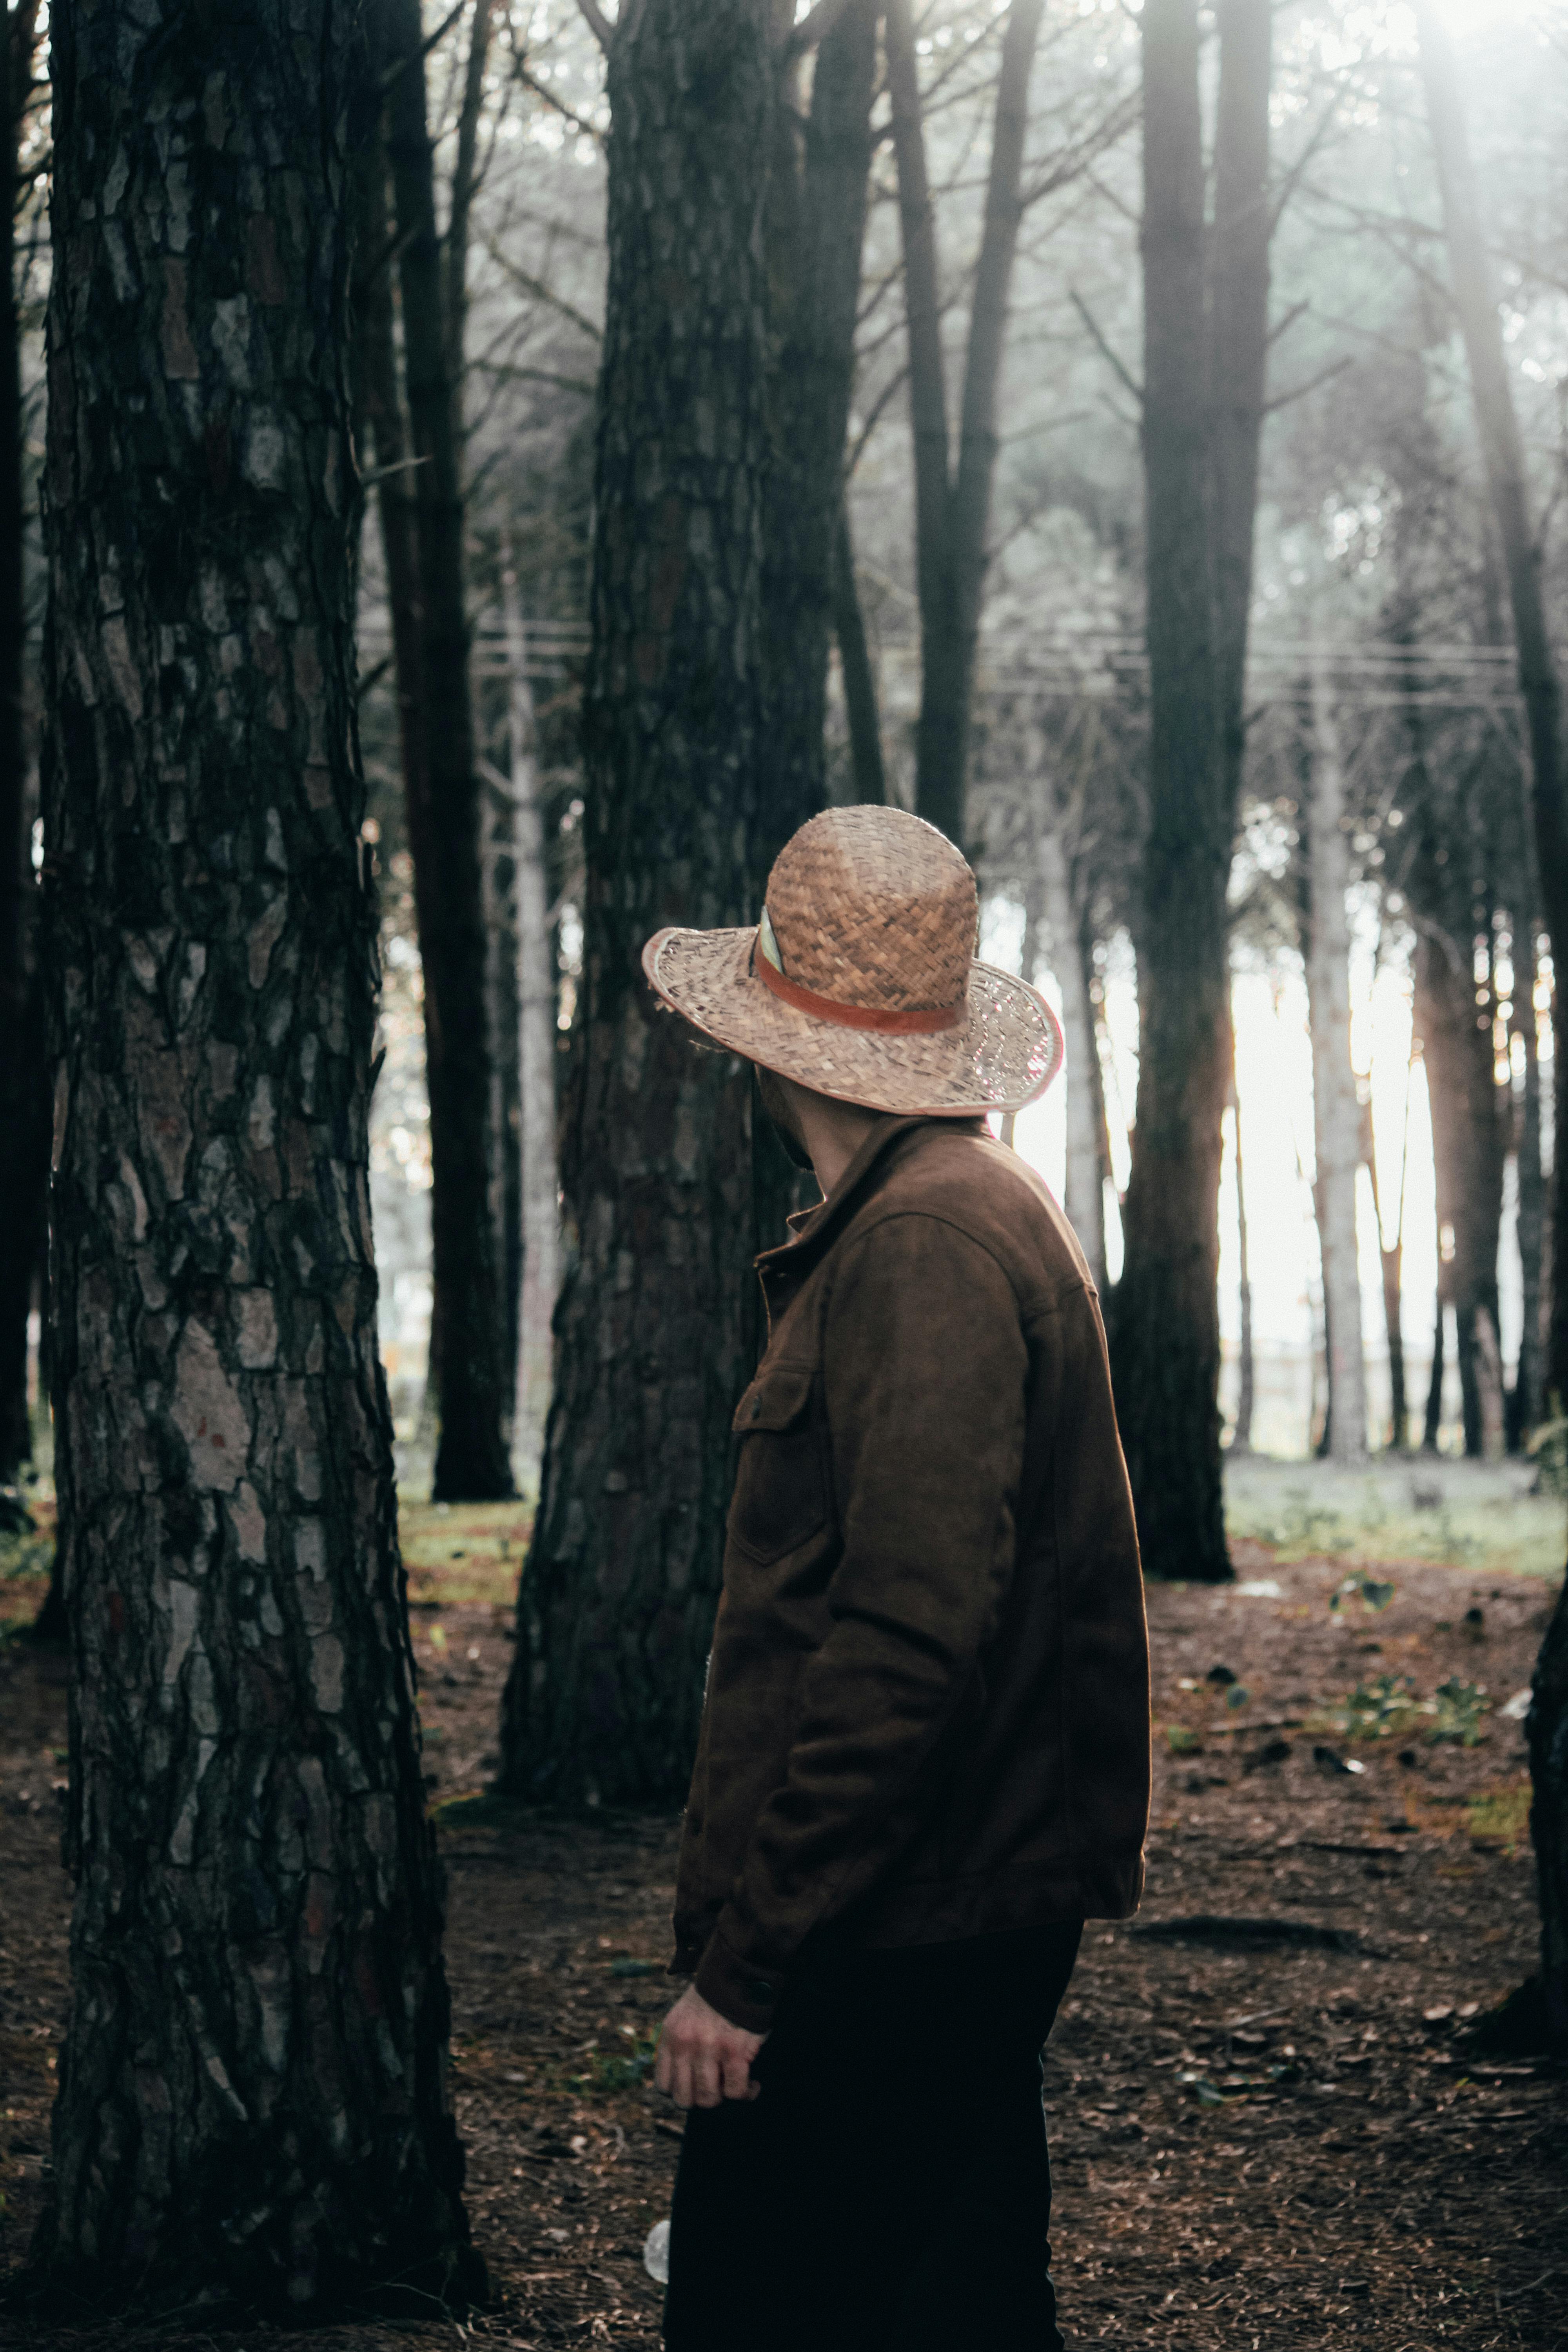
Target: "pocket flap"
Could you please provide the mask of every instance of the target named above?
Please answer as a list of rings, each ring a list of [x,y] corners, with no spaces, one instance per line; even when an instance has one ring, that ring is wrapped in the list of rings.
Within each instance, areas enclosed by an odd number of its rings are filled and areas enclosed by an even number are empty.
[[[731,1423],[734,1433],[743,1434],[757,1431],[779,1432],[792,1425],[805,1413],[809,1404],[815,1370],[809,1364],[785,1363],[763,1369],[742,1397]]]

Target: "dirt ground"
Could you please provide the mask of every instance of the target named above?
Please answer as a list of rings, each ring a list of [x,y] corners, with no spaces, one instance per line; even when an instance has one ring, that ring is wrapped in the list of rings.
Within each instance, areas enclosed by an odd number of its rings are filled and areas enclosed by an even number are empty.
[[[1494,2002],[1534,1965],[1536,1929],[1521,1725],[1505,1707],[1527,1682],[1552,1591],[1540,1578],[1380,1562],[1372,1589],[1342,1594],[1348,1565],[1240,1543],[1237,1588],[1152,1588],[1157,1776],[1147,1898],[1138,1922],[1092,1928],[1047,2057],[1047,2100],[1057,2189],[1056,2273],[1068,2344],[1179,2352],[1568,2348],[1568,2084],[1544,2064],[1479,2059],[1466,2046],[1467,2013]],[[665,1818],[568,1820],[498,1811],[482,1800],[510,1632],[507,1608],[416,1563],[415,1622],[436,1811],[448,1870],[458,2115],[468,2147],[469,2214],[497,2285],[497,2307],[461,2325],[336,2327],[298,2339],[264,2327],[184,2339],[234,2352],[363,2352],[396,2344],[658,2347],[659,2294],[641,2264],[646,2232],[667,2211],[681,2122],[645,2080],[658,2023],[674,1990],[663,1976],[678,1824]],[[42,2197],[56,2042],[65,2004],[68,1891],[57,1859],[65,1700],[59,1663],[15,1643],[0,1652],[0,2261],[20,2259]],[[167,2335],[48,2329],[0,2319],[0,2343],[108,2352]],[[445,1526],[434,1549],[463,1561]]]

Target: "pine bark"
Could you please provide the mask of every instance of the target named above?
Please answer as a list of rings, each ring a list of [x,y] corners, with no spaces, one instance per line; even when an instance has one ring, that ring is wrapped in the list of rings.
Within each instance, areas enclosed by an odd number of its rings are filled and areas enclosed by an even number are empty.
[[[1439,1266],[1439,1315],[1445,1300],[1454,1306],[1465,1452],[1479,1458],[1487,1449],[1487,1433],[1501,1421],[1500,1373],[1496,1367],[1495,1335],[1500,1322],[1497,1267],[1504,1175],[1504,1136],[1494,1074],[1489,1011],[1478,1013],[1465,906],[1443,887],[1446,870],[1434,865],[1437,848],[1429,845],[1412,870],[1411,898],[1423,921],[1416,950],[1415,1003],[1430,1097],[1439,1229],[1451,1234],[1451,1256]],[[1436,1442],[1429,1400],[1428,1443]]]
[[[1246,745],[1245,678],[1253,573],[1253,550],[1267,364],[1272,220],[1268,184],[1272,0],[1218,0],[1220,69],[1214,161],[1215,194],[1211,244],[1211,343],[1213,507],[1217,677],[1226,785],[1233,813],[1239,804]]]
[[[1093,1015],[1080,953],[1079,912],[1074,904],[1070,857],[1064,836],[1042,829],[1037,837],[1037,853],[1045,924],[1051,944],[1052,967],[1060,987],[1066,1060],[1066,1160],[1064,1207],[1102,1294],[1105,1286],[1103,1213],[1096,1095],[1092,1081],[1092,1062],[1097,1056]]]
[[[843,478],[872,146],[870,115],[877,85],[877,11],[870,0],[853,0],[822,42],[816,57],[809,111],[802,118],[796,88],[804,59],[786,68],[773,115],[773,155],[765,206],[770,349],[768,384],[769,441],[763,586],[769,779],[766,820],[774,850],[826,803],[824,730],[827,661],[836,608],[835,543],[843,520]],[[774,8],[774,31],[786,37],[793,10]]]
[[[1403,1224],[1408,1130],[1408,1076],[1398,1190],[1394,1204],[1394,1237],[1392,1244],[1385,1244],[1384,1205],[1378,1179],[1374,1129],[1370,1102],[1363,1109],[1362,1157],[1369,1171],[1378,1234],[1383,1311],[1390,1374],[1390,1422],[1387,1446],[1395,1453],[1405,1450],[1407,1441],[1408,1410],[1402,1318]]]
[[[38,1231],[42,1192],[38,1141],[41,1077],[28,939],[34,898],[29,847],[24,681],[26,627],[23,558],[24,502],[21,381],[21,323],[16,298],[18,148],[31,89],[37,14],[37,0],[21,0],[0,26],[0,206],[5,211],[0,231],[0,1137],[5,1139],[0,1153],[0,1486],[9,1482],[32,1454],[27,1399],[27,1323],[39,1265]]]
[[[1234,1125],[1237,1213],[1239,1318],[1237,1410],[1229,1451],[1233,1454],[1249,1453],[1255,1409],[1256,1373],[1252,1297],[1243,1144],[1239,1099],[1233,1075],[1229,1103]]]
[[[1532,1788],[1531,1827],[1537,1864],[1542,1918],[1542,1983],[1548,2043],[1560,2053],[1568,2053],[1568,1585],[1566,1581],[1559,1593],[1532,1676],[1532,1703],[1526,1725]]]
[[[487,1129],[489,1150],[489,1203],[498,1286],[497,1306],[506,1369],[505,1402],[510,1456],[515,1459],[517,1433],[515,1391],[523,1263],[520,1006],[519,1002],[519,864],[518,815],[511,779],[482,756],[479,757],[482,899],[485,919],[489,1087]]]
[[[1510,1406],[1509,1444],[1515,1452],[1545,1416],[1542,1316],[1545,1269],[1545,1181],[1542,1160],[1542,1100],[1534,995],[1538,977],[1533,919],[1516,928],[1513,1033],[1521,1040],[1524,1078],[1516,1116],[1517,1234],[1521,1270],[1522,1318],[1520,1351]]]
[[[773,89],[767,0],[647,0],[620,16],[609,47],[608,288],[598,404],[589,667],[585,695],[584,941],[578,1034],[562,1138],[568,1268],[556,1318],[556,1374],[535,1536],[520,1590],[518,1648],[503,1706],[501,1784],[520,1794],[560,1801],[679,1801],[687,1788],[721,1568],[734,1401],[754,1364],[757,1336],[751,1073],[731,1056],[696,1050],[678,1023],[657,1013],[639,972],[641,945],[660,924],[735,925],[755,918],[773,830],[763,779],[762,573],[768,425],[766,283],[762,230]]]
[[[245,12],[85,5],[53,14],[55,164],[46,496],[53,742],[46,788],[56,1070],[57,1471],[71,1662],[68,1859],[76,1878],[70,2011],[55,2112],[53,2198],[34,2248],[37,2270],[76,2297],[167,2308],[211,2295],[298,2315],[395,2285],[451,2295],[479,2278],[459,2197],[463,2164],[447,2098],[440,1875],[424,1809],[367,1193],[369,1063],[376,982],[375,908],[360,884],[351,547],[355,521],[347,369],[352,9],[345,0],[262,0]]]
[[[1541,546],[1531,513],[1523,448],[1505,353],[1497,296],[1485,240],[1453,46],[1434,7],[1426,0],[1417,12],[1429,126],[1441,194],[1454,299],[1466,347],[1479,436],[1507,575],[1529,739],[1537,872],[1542,911],[1560,961],[1568,941],[1568,779],[1564,773],[1560,680],[1547,625],[1541,574]],[[1547,1384],[1568,1399],[1568,1279],[1552,1285],[1547,1347]],[[1552,1179],[1554,1231],[1568,1234],[1568,1107],[1560,1096]],[[1556,991],[1553,1007],[1554,1067],[1568,1068],[1568,992]]]
[[[1350,877],[1343,770],[1331,685],[1322,656],[1315,648],[1310,686],[1310,790],[1308,828],[1310,895],[1307,971],[1313,1079],[1314,1194],[1322,1267],[1328,1389],[1327,1452],[1331,1460],[1344,1465],[1360,1465],[1366,1457],[1366,1395],[1356,1226],[1356,1184],[1360,1158],[1361,1116],[1350,1052],[1350,930],[1347,903]]]
[[[557,1045],[556,1002],[542,807],[535,752],[533,704],[527,671],[526,633],[518,585],[509,551],[502,576],[509,667],[509,735],[517,882],[517,985],[521,1127],[522,1274],[518,1322],[514,1452],[526,1484],[537,1481],[542,1462],[553,1368],[552,1319],[561,1281],[560,1209],[556,1090]]]
[[[490,1200],[490,1073],[479,784],[470,691],[464,567],[464,495],[437,218],[419,0],[385,0],[390,75],[386,134],[398,228],[404,370],[413,456],[418,553],[421,679],[425,703],[425,761],[405,774],[424,993],[432,1160],[432,1372],[437,1384],[439,1429],[433,1483],[435,1499],[480,1501],[513,1492],[505,1427],[510,1378],[503,1354],[500,1286]]]
[[[921,614],[921,700],[917,736],[917,813],[963,846],[969,729],[998,437],[996,418],[1012,272],[1024,206],[1023,176],[1030,81],[1043,11],[1043,0],[1012,0],[1004,37],[990,157],[984,224],[974,282],[961,405],[956,473],[951,472],[934,225],[928,180],[910,0],[890,0],[886,17],[887,65],[902,225],[916,478],[917,575]]]
[[[835,537],[833,585],[835,630],[838,649],[850,743],[854,799],[858,803],[887,804],[889,799],[883,756],[877,690],[855,570],[854,552],[847,501],[841,507]]]
[[[1142,17],[1144,94],[1142,259],[1145,305],[1143,450],[1146,498],[1147,634],[1150,663],[1150,807],[1136,934],[1140,1008],[1140,1073],[1131,1172],[1123,1210],[1124,1265],[1113,1304],[1111,1339],[1116,1401],[1147,1570],[1159,1576],[1209,1582],[1231,1575],[1225,1538],[1218,1404],[1217,1212],[1222,1120],[1232,1069],[1226,898],[1234,826],[1223,752],[1209,514],[1209,358],[1205,341],[1205,191],[1199,100],[1197,0],[1146,0]]]

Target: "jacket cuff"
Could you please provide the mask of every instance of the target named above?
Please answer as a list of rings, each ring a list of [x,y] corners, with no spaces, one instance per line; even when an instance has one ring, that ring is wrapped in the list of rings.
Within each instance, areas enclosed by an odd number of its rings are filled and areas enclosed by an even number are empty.
[[[783,1979],[778,1971],[765,1974],[739,1958],[716,1930],[706,1947],[695,1974],[695,1989],[709,2004],[731,2023],[749,2032],[765,2035],[772,2028],[777,2003],[783,1990]]]

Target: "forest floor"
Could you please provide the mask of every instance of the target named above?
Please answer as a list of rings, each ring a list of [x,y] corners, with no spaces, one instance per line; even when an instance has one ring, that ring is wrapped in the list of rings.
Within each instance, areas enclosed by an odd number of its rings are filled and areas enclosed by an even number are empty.
[[[1442,1472],[1409,1465],[1345,1490],[1300,1464],[1235,1478],[1237,1585],[1150,1588],[1157,1758],[1147,1897],[1138,1921],[1092,1928],[1046,2059],[1058,2292],[1068,2344],[1180,2352],[1565,2351],[1568,2331],[1568,2082],[1543,2063],[1477,2055],[1467,2026],[1535,1965],[1536,1921],[1519,1708],[1552,1596],[1562,1507],[1523,1503],[1518,1474]],[[404,1525],[433,1803],[449,1877],[456,2106],[468,2153],[468,2211],[496,2285],[496,2308],[462,2324],[337,2326],[303,2337],[262,2326],[182,2337],[219,2352],[362,2352],[458,2340],[479,2347],[658,2346],[659,2291],[642,2267],[646,2233],[668,2210],[681,2122],[646,2078],[659,2021],[675,1990],[663,1976],[679,1824],[667,1817],[556,1818],[486,1800],[524,1516],[405,1504]],[[66,2000],[68,1891],[57,1857],[66,1714],[63,1663],[20,1642],[0,1646],[0,2265],[22,2256],[42,2193],[56,2049]],[[0,2341],[23,2352],[122,2352],[171,2341],[168,2329],[44,2328],[8,2320]],[[0,1580],[0,1608],[18,1615],[38,1597],[35,1576]]]

